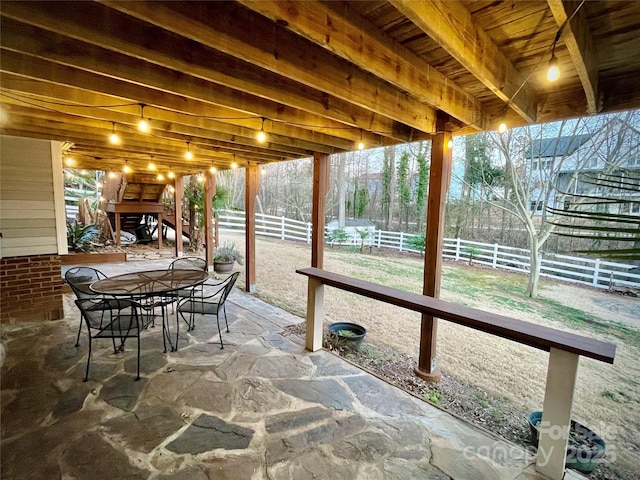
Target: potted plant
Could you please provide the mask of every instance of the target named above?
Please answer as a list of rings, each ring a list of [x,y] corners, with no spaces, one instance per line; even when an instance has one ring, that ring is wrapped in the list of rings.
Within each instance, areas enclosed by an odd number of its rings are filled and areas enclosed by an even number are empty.
[[[604,440],[597,434],[585,426],[571,419],[569,438],[567,449],[566,466],[587,474],[591,473],[600,459],[604,456],[606,447]],[[541,411],[535,411],[530,413],[528,417],[531,435],[531,443],[537,447],[538,443],[542,413]]]
[[[345,346],[354,350],[358,350],[366,335],[366,329],[362,326],[353,323],[345,322],[336,322],[329,325],[328,329],[330,333],[334,338],[336,345]]]
[[[242,266],[243,261],[243,257],[238,251],[234,242],[226,242],[221,246],[220,246],[215,249],[213,262],[215,272],[222,273],[227,273],[231,272],[236,261]]]

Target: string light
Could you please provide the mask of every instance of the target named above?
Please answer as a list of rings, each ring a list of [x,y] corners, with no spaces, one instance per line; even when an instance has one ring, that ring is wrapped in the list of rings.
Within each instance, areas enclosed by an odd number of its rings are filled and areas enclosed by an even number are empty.
[[[205,179],[204,175],[203,173],[199,173],[197,177],[198,182],[203,183],[204,183]]]
[[[260,143],[264,143],[266,141],[267,137],[266,133],[264,130],[264,126],[265,118],[261,116],[261,128],[258,132],[256,137],[258,142]]]
[[[216,169],[216,168],[213,163],[212,161],[212,164],[209,170],[209,171],[211,174],[215,174],[217,170]]]
[[[363,150],[364,148],[363,137],[363,133],[361,129],[360,132],[360,140],[357,146],[359,150]]]
[[[262,166],[260,171],[262,175],[266,175],[267,171],[266,166]]]
[[[151,161],[148,165],[147,167],[149,169],[147,170],[154,171],[156,170],[156,164]]]
[[[454,148],[453,147],[453,140],[451,139],[450,138],[447,144],[447,147],[450,149]]]
[[[128,162],[129,161],[125,160],[125,164],[123,168],[123,172],[126,174],[133,172],[130,166],[128,166]]]
[[[158,173],[156,179],[159,181],[164,181],[164,175],[162,173]]]
[[[507,129],[507,126],[505,122],[501,122],[498,127],[498,132],[501,134],[505,133]]]
[[[558,61],[553,52],[549,62],[547,73],[547,80],[550,82],[554,82],[559,79],[560,75],[560,70],[558,65]],[[555,43],[554,46],[555,49]]]
[[[191,160],[193,159],[193,155],[191,151],[190,150],[190,143],[188,142],[186,142],[187,147],[187,151],[185,153],[185,157],[187,160]]]
[[[115,172],[111,171],[108,174],[108,178],[113,179],[117,176],[116,175]]]
[[[73,158],[69,156],[65,157],[65,165],[69,167],[74,166],[75,162]]]
[[[115,124],[116,123],[112,122],[112,131],[109,137],[110,144],[117,145],[120,143],[120,138],[116,132],[115,131]]]
[[[139,104],[141,108],[141,115],[140,119],[138,123],[138,127],[139,131],[145,133],[149,131],[149,127],[148,123],[144,118],[144,107],[147,105],[140,103],[142,104]]]
[[[175,178],[175,174],[172,170],[170,166],[169,170],[168,175],[167,173],[168,178],[173,179]]]

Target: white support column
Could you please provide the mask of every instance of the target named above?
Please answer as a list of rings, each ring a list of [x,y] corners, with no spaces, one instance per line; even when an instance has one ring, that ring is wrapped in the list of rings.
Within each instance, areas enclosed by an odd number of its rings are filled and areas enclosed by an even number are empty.
[[[564,473],[573,399],[579,359],[579,355],[557,349],[551,348],[550,352],[542,419],[540,426],[540,432],[536,465],[536,470],[552,480],[562,480]]]
[[[306,332],[306,350],[315,351],[322,349],[322,343],[324,316],[324,285],[319,281],[315,279],[309,278],[308,283],[308,300],[307,309]]]

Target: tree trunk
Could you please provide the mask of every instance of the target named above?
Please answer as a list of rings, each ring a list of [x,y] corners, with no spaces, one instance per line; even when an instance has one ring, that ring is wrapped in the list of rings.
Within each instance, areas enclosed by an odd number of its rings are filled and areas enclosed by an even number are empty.
[[[530,273],[528,277],[528,281],[526,291],[526,295],[532,298],[537,298],[540,272],[540,262],[541,258],[539,253],[540,245],[536,236],[531,236],[530,255]]]

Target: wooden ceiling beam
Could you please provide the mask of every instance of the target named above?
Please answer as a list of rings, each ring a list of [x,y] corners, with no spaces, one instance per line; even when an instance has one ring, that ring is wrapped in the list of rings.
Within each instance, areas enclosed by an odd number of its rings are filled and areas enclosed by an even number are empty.
[[[259,128],[259,119],[243,119],[238,117],[238,112],[208,104],[201,101],[177,95],[172,95],[150,88],[80,70],[63,65],[51,63],[41,58],[37,61],[15,52],[2,49],[2,62],[0,66],[1,71],[29,78],[57,84],[61,86],[72,86],[90,92],[96,92],[107,95],[114,99],[125,99],[131,102],[146,104],[145,117],[153,116],[157,110],[152,108],[154,106],[189,115],[201,115],[205,117],[224,118],[224,123],[240,126],[251,130],[253,137]],[[290,144],[297,144],[299,139],[315,144],[318,150],[328,154],[343,150],[353,150],[353,142],[322,133],[310,131],[271,121],[267,126],[269,135],[275,135],[283,137],[275,141],[285,140]],[[252,123],[256,126],[252,128],[247,126]]]
[[[445,111],[466,124],[480,124],[483,117],[483,107],[478,101],[419,57],[383,34],[359,15],[349,9],[348,2],[340,3],[334,11],[331,5],[315,1],[294,2],[238,0],[245,6],[269,18],[276,23],[281,22],[289,29],[331,52],[405,91],[420,102],[424,102],[436,109]]]
[[[125,105],[131,100],[79,89],[71,86],[55,84],[37,79],[23,77],[10,73],[2,72],[0,76],[0,83],[3,92],[13,96],[13,102],[5,96],[6,101],[22,105],[34,105],[46,109],[54,109],[61,112],[112,122],[131,127],[136,125],[140,115],[140,108],[138,104]],[[145,109],[152,114],[151,127],[183,134],[185,138],[199,137],[253,147],[261,148],[255,137],[255,130],[197,116],[187,115],[165,109]],[[318,151],[327,147],[323,144],[304,141],[287,136],[270,133],[268,147],[277,152],[291,152]],[[87,108],[92,105],[98,105],[101,107]],[[345,142],[343,146],[351,145],[351,142]]]
[[[152,130],[150,134],[145,134],[138,132],[136,124],[139,116],[99,109],[90,109],[83,107],[65,107],[66,113],[55,111],[49,108],[40,108],[35,106],[35,99],[30,107],[26,107],[23,101],[17,100],[13,97],[7,97],[11,92],[4,94],[0,92],[0,98],[6,107],[6,112],[9,117],[15,112],[22,115],[49,120],[56,120],[80,127],[87,126],[104,129],[107,136],[114,129],[119,135],[160,138],[178,143],[184,143],[186,138],[193,145],[204,145],[208,148],[217,149],[224,152],[239,154],[261,155],[267,158],[278,159],[311,156],[313,152],[289,147],[276,147],[269,142],[269,149],[257,147],[230,141],[221,141],[216,138],[210,138],[208,130],[200,129],[178,125],[163,125],[162,130]],[[117,122],[117,126],[112,125]]]
[[[312,113],[326,120],[317,124],[325,123],[329,128],[332,122],[341,122],[347,125],[375,132],[405,142],[410,140],[411,130],[399,123],[331,95],[326,94],[239,60],[170,32],[156,28],[102,5],[94,3],[40,2],[35,10],[32,5],[17,2],[3,6],[2,15],[6,17],[123,54],[130,56],[228,87],[241,90],[260,98],[268,98],[276,102]],[[100,18],[101,22],[88,24],[86,18]],[[146,42],[146,38],[155,38],[156,42]],[[356,141],[356,135],[352,135],[351,140]]]
[[[579,77],[586,97],[588,114],[595,114],[601,111],[602,105],[599,97],[598,84],[598,69],[597,58],[587,20],[585,11],[581,8],[565,26],[565,23],[578,6],[578,2],[566,2],[562,0],[547,0],[554,18],[559,28],[562,28],[561,38],[565,45]],[[572,11],[567,11],[567,5],[571,5]]]
[[[537,120],[537,99],[535,93],[526,83],[525,79],[501,51],[488,34],[476,25],[470,13],[462,2],[443,0],[432,0],[423,2],[407,0],[389,0],[395,7],[435,41],[497,96],[505,102],[528,122],[534,124]]]
[[[235,3],[225,2],[223,9],[215,2],[196,2],[191,4],[186,12],[183,5],[172,3],[123,2],[106,0],[100,2],[113,8],[258,66],[342,99],[407,125],[422,132],[432,133],[435,128],[435,111],[423,103],[396,89],[386,82],[362,71],[359,67],[336,57],[323,49]]]
[[[144,87],[180,97],[200,100],[207,104],[211,104],[211,109],[219,109],[220,118],[249,118],[255,126],[255,132],[260,129],[262,112],[268,118],[281,118],[282,122],[268,122],[290,127],[291,135],[295,138],[298,132],[302,135],[303,129],[299,125],[326,125],[328,131],[335,130],[340,136],[348,132],[352,142],[359,138],[359,130],[345,128],[344,124],[340,124],[321,119],[314,115],[224,87],[214,85],[203,80],[129,57],[85,44],[75,44],[56,34],[16,23],[12,20],[4,20],[2,27],[2,48],[35,57],[42,60],[100,75],[106,80],[112,79],[132,85],[140,85],[144,82]],[[232,110],[225,107],[233,103]],[[218,116],[214,110],[211,116]],[[376,136],[375,143],[379,142]]]

